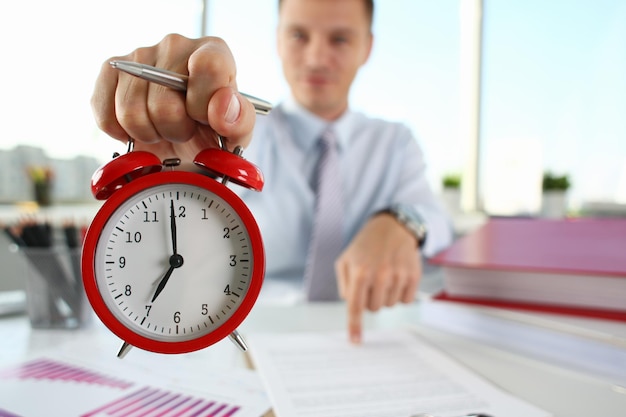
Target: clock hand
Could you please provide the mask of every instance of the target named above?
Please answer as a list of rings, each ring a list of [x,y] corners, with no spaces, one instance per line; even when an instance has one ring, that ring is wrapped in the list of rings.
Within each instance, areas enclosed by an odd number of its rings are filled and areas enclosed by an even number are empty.
[[[175,268],[174,266],[170,266],[166,273],[160,281],[152,298],[151,302],[154,302],[158,296],[162,291],[167,283],[172,273]]]
[[[151,302],[154,302],[160,293],[162,292],[171,276],[174,270],[174,269],[178,268],[182,266],[184,261],[182,256],[178,254],[175,254],[170,257],[169,262],[170,266],[166,273],[160,281],[152,298]]]
[[[177,253],[177,236],[176,219],[173,200],[171,200],[170,211],[170,223],[171,235],[173,254],[176,255]]]
[[[183,262],[182,256],[177,253],[177,237],[176,218],[175,214],[174,203],[171,199],[170,210],[170,222],[171,236],[173,255],[169,257],[169,262],[170,266],[166,273],[160,281],[152,298],[151,302],[154,302],[158,296],[163,290],[175,268],[182,266]]]

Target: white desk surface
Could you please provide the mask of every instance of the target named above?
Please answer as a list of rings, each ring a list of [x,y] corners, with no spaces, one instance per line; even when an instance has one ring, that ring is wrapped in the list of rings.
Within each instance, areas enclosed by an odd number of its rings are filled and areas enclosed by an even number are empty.
[[[365,319],[365,328],[380,328],[414,326],[423,337],[466,366],[502,388],[519,397],[553,413],[555,417],[589,417],[594,416],[611,417],[626,416],[626,388],[613,385],[609,381],[508,352],[461,337],[433,329],[420,324],[420,304],[383,310],[376,314],[368,313]],[[114,356],[120,344],[119,339],[111,333],[94,317],[91,324],[80,330],[32,330],[25,316],[0,318],[0,368],[42,355],[67,343],[81,341],[104,347]],[[340,303],[327,303],[292,306],[256,305],[239,330],[243,336],[255,332],[322,331],[344,329],[346,321],[345,306]],[[202,351],[191,353],[206,366],[225,367],[246,366],[243,357],[227,339]],[[132,350],[123,360],[131,360],[134,354],[153,355],[156,362],[160,355]],[[364,337],[367,344],[367,332]]]

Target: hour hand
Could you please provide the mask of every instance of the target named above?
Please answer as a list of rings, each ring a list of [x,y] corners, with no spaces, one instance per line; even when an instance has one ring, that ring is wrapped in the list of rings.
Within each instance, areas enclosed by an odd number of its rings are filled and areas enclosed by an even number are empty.
[[[174,269],[178,268],[183,265],[184,261],[182,256],[178,254],[174,254],[169,258],[169,262],[170,266],[165,274],[161,279],[156,289],[151,302],[154,302],[160,293],[162,292],[171,276],[174,270]]]
[[[172,273],[175,268],[174,266],[170,266],[166,273],[160,281],[152,298],[151,302],[154,302],[159,295],[163,290],[169,279]]]

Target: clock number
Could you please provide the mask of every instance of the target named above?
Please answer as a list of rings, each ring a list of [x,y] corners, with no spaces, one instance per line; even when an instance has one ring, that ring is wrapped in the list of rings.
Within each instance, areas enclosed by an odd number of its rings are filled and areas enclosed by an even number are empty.
[[[186,217],[186,207],[181,205],[181,206],[178,207],[179,211],[178,217],[182,218]]]
[[[126,285],[125,288],[124,294],[127,296],[131,296],[132,292],[131,289],[131,285]]]
[[[223,229],[224,233],[223,238],[226,239],[230,238],[230,229],[227,227],[226,227]]]
[[[146,317],[148,317],[152,306],[150,305],[145,305],[146,313]]]
[[[224,288],[224,293],[227,295],[231,295],[231,293],[229,285],[226,285],[225,290]]]
[[[177,311],[177,312],[174,313],[173,319],[174,323],[180,323],[181,320],[180,315],[181,313]]]
[[[207,314],[208,316],[208,305],[206,304],[202,304],[202,307],[201,314],[206,316]]]
[[[157,216],[157,212],[156,211],[148,212],[149,211],[144,211],[144,217],[145,215],[143,222],[158,222]],[[150,219],[150,213],[152,214],[152,219]]]
[[[141,241],[142,237],[141,233],[136,231],[132,237],[130,232],[126,232],[127,237],[126,242],[127,243],[138,243]]]
[[[126,260],[124,256],[121,256],[119,259],[119,268],[124,268],[126,264]]]
[[[202,215],[201,220],[206,220],[208,219],[207,214],[207,209],[203,208],[201,209],[202,211]]]
[[[237,255],[230,255],[230,261],[229,265],[232,267],[236,266],[237,265],[236,256]]]

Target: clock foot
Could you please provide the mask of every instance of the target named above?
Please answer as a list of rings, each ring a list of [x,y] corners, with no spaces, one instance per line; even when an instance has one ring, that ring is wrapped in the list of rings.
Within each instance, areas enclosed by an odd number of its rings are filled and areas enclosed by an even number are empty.
[[[239,331],[235,330],[229,335],[230,340],[243,352],[246,352],[248,348],[243,338],[238,332]]]
[[[127,343],[128,342],[123,342],[123,343],[117,355],[117,356],[119,359],[123,359],[133,346]]]

